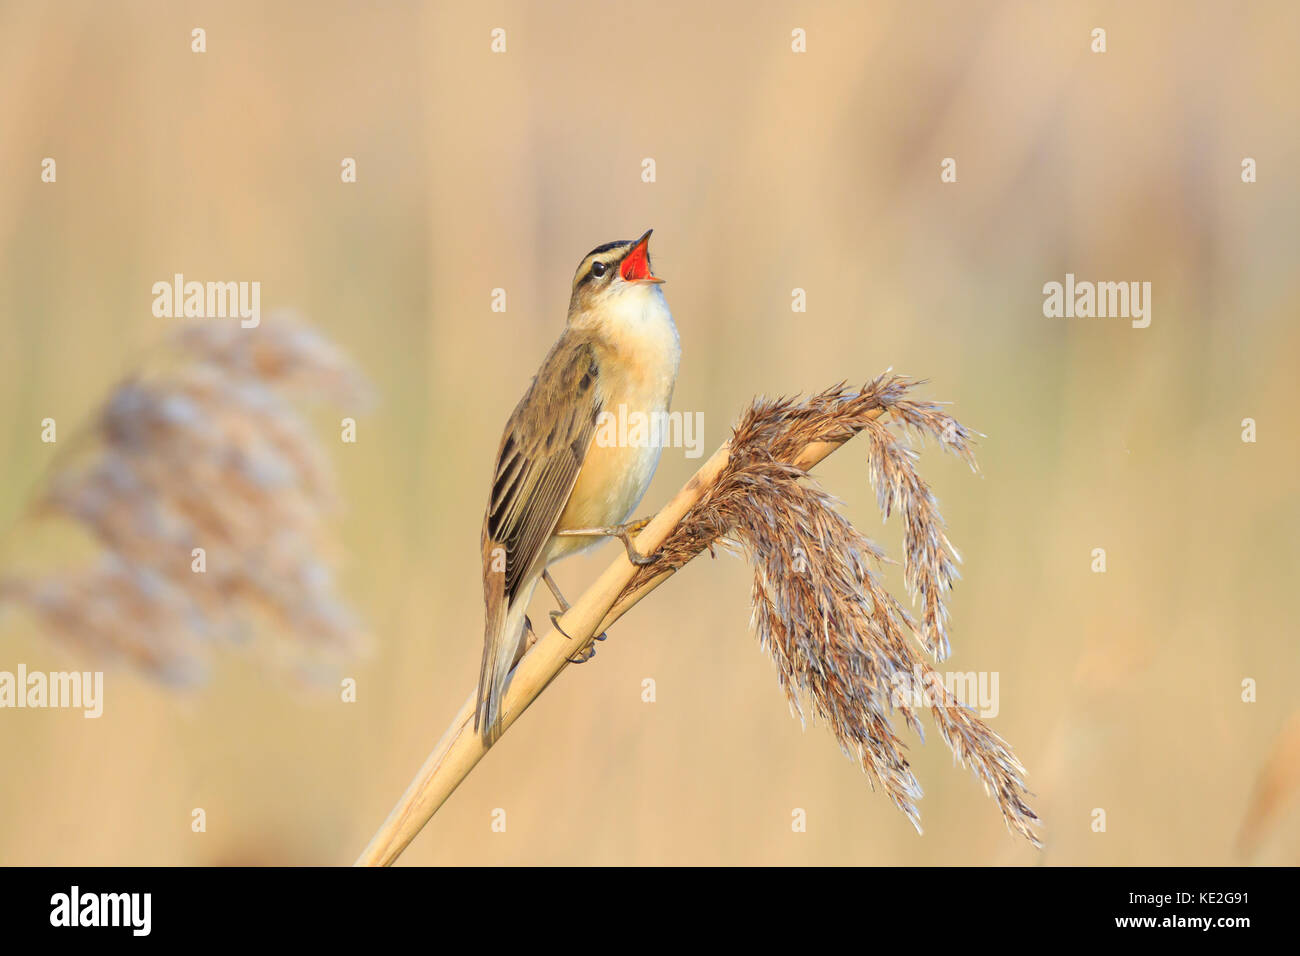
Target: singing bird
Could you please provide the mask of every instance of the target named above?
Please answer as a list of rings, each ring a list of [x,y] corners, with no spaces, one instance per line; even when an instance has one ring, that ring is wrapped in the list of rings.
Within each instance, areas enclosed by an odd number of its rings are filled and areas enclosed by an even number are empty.
[[[658,441],[608,441],[607,434],[627,435],[629,430],[597,428],[605,416],[656,416],[667,413],[681,359],[679,337],[661,287],[663,280],[653,275],[648,250],[651,229],[638,239],[601,244],[582,259],[574,276],[566,326],[508,420],[499,447],[481,539],[486,613],[475,727],[489,744],[501,734],[502,700],[510,670],[525,648],[526,610],[539,580],[545,580],[563,612],[568,606],[546,568],[553,562],[598,544],[602,536],[620,537],[635,564],[653,560],[635,549],[630,534],[638,525],[626,523],[647,489],[662,451]]]

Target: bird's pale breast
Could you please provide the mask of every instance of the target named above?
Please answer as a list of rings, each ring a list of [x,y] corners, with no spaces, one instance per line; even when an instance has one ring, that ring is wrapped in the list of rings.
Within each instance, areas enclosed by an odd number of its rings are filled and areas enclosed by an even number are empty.
[[[644,302],[632,301],[621,315],[617,309],[608,326],[608,344],[612,360],[601,363],[602,422],[579,472],[571,495],[557,525],[557,531],[617,525],[630,518],[650,484],[662,450],[661,433],[649,425],[655,417],[662,423],[668,411],[680,358],[679,340],[663,295],[656,286]],[[599,543],[600,539],[552,538],[549,549],[551,560]]]

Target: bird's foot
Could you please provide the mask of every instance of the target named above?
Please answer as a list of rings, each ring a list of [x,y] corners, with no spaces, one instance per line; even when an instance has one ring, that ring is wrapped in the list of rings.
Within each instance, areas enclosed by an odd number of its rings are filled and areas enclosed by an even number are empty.
[[[629,561],[636,566],[647,566],[657,562],[657,554],[646,555],[637,550],[631,536],[639,532],[648,524],[650,519],[646,518],[609,527],[563,530],[555,532],[557,536],[601,536],[616,537],[624,544]]]
[[[653,554],[643,554],[637,550],[632,539],[632,535],[640,533],[650,522],[651,518],[643,518],[621,524],[614,529],[617,537],[621,540],[625,547],[629,561],[637,566],[646,566],[654,564],[657,560],[657,552]]]
[[[595,637],[580,654],[566,659],[570,664],[583,664],[592,660],[596,655],[597,650],[595,644],[606,639],[608,633],[603,632]]]
[[[585,663],[596,655],[595,642],[601,642],[607,639],[607,632],[603,632],[593,638],[591,644],[578,656],[567,658],[570,663],[578,664]],[[572,640],[571,636],[559,625],[558,618],[565,612],[562,610],[551,610],[550,619],[554,628],[566,638]]]

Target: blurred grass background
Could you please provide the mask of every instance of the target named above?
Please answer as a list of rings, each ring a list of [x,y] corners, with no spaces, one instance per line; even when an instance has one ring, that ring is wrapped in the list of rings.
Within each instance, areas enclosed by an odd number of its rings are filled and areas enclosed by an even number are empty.
[[[1300,827],[1292,798],[1249,856],[1237,846],[1256,780],[1296,702],[1297,631],[1288,594],[1296,579],[1298,350],[1297,10],[1293,4],[689,4],[37,3],[0,3],[0,450],[0,520],[15,524],[55,450],[38,439],[46,415],[67,435],[175,321],[151,316],[151,283],[171,278],[261,281],[263,309],[296,307],[355,357],[383,394],[352,447],[321,423],[348,502],[342,591],[369,623],[376,651],[357,665],[358,703],[297,683],[252,653],[224,652],[207,689],[181,696],[122,669],[109,671],[101,720],[72,711],[0,711],[0,863],[347,863],[358,853],[475,682],[481,645],[478,533],[488,474],[503,423],[562,324],[573,266],[592,246],[655,227],[652,252],[681,332],[684,356],[674,407],[705,413],[707,454],[752,395],[805,391],[894,369],[931,380],[925,391],[983,433],[978,477],[932,450],[922,461],[966,564],[954,598],[953,658],[940,669],[1000,672],[1001,712],[992,722],[1027,764],[1047,847],[1040,854],[1007,835],[996,808],[938,740],[914,748],[926,835],[919,836],[815,725],[801,733],[748,629],[749,572],[739,560],[698,561],[618,625],[592,665],[567,672],[465,783],[403,857],[406,863],[1300,863]],[[1153,323],[1042,317],[1042,285],[1069,272],[1087,279],[1153,283]],[[861,458],[850,445],[819,470],[857,524],[898,555],[898,520],[881,525]],[[89,669],[90,662],[8,618],[0,631],[0,669]],[[641,511],[656,509],[700,464],[669,448]],[[575,593],[615,553],[615,544],[559,567],[560,586]],[[47,548],[23,526],[0,543],[7,567]],[[357,158],[359,183],[338,182],[342,157]],[[57,185],[39,182],[43,156],[58,160]],[[1242,157],[1259,161],[1259,183],[1240,182]],[[942,158],[957,159],[958,183],[939,183]],[[489,52],[491,28],[506,28],[508,53]],[[1259,443],[1241,443],[1242,418],[1258,420]],[[1108,30],[1108,53],[1088,51],[1095,26]],[[207,29],[207,54],[189,52],[193,27]],[[808,313],[790,312],[792,288],[807,289]],[[1107,549],[1108,573],[1090,572],[1092,548]],[[808,810],[808,833],[791,833],[792,808]],[[508,312],[490,312],[492,288],[507,288]],[[808,53],[790,52],[792,28],[807,30]],[[1242,679],[1258,680],[1258,703],[1241,703]],[[640,182],[642,158],[656,159],[657,183]],[[207,833],[190,832],[192,808],[206,809]],[[641,703],[642,679],[657,681],[657,703]],[[507,833],[489,829],[496,807],[508,811]],[[1106,809],[1107,833],[1091,831],[1093,808]]]

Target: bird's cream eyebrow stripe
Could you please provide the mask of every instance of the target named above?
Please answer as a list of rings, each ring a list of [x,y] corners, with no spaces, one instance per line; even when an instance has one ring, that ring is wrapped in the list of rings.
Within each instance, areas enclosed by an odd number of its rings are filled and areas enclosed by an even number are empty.
[[[611,265],[619,261],[628,248],[635,244],[635,240],[624,240],[607,243],[593,250],[582,260],[576,285],[580,285],[591,277],[591,268],[595,261],[602,261],[607,265]],[[607,257],[603,254],[615,251],[614,255]]]
[[[591,255],[583,262],[581,274],[578,284],[585,282],[592,277],[591,269],[596,261],[601,261],[609,264],[611,260],[601,259],[594,255]]]

